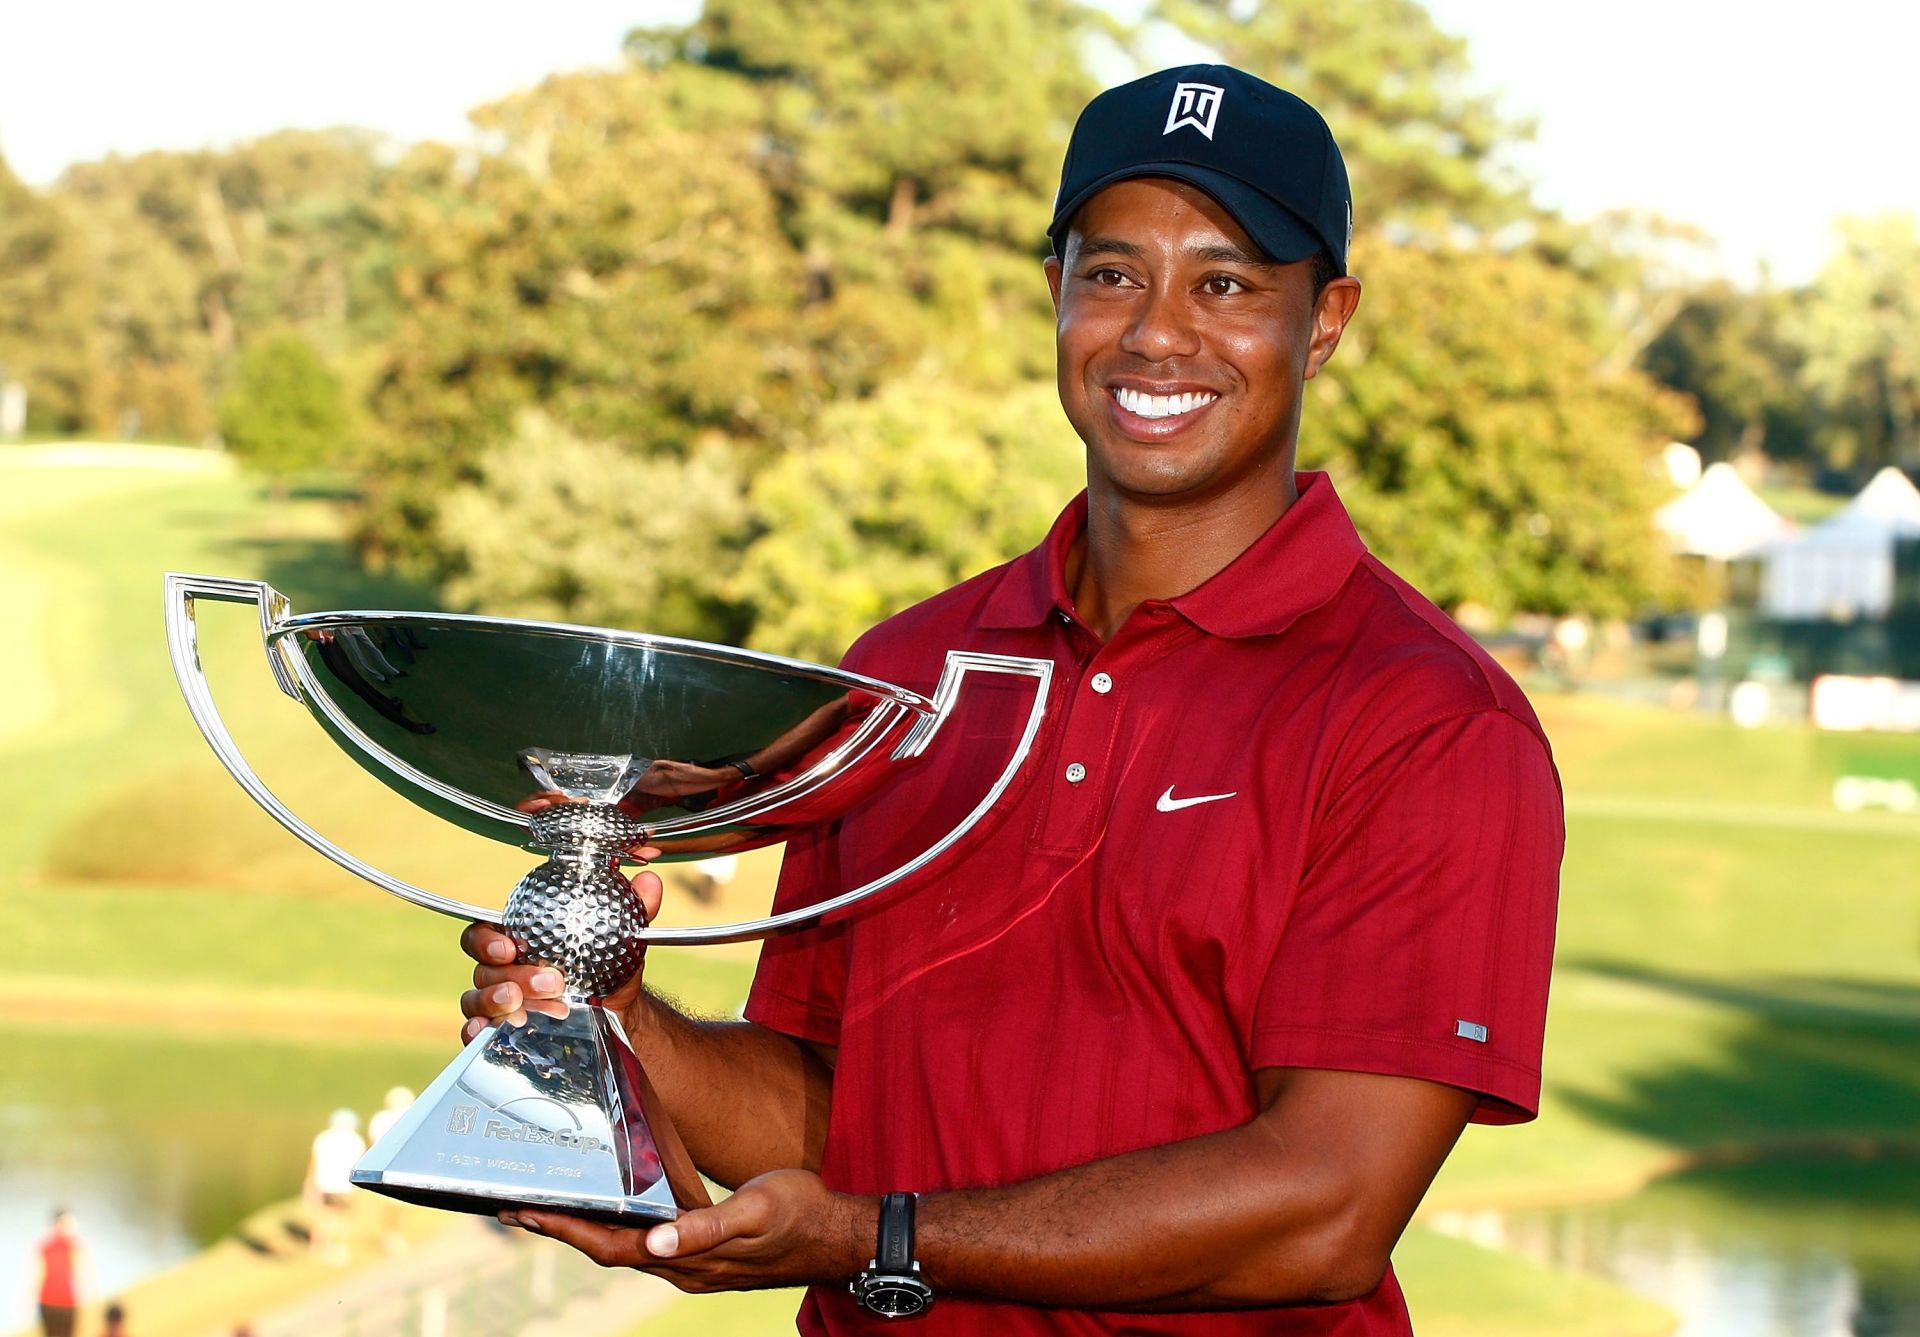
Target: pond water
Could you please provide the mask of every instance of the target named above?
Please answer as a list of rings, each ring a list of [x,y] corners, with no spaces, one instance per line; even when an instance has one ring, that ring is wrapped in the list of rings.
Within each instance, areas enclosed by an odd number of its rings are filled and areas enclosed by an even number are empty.
[[[1920,1158],[1888,1157],[1872,1159],[1796,1158],[1674,1175],[1619,1203],[1523,1212],[1447,1213],[1431,1222],[1436,1228],[1542,1261],[1606,1277],[1664,1304],[1682,1318],[1675,1337],[1920,1337]]]
[[[312,1139],[334,1107],[352,1106],[366,1118],[392,1084],[423,1086],[452,1055],[451,1046],[356,1040],[202,1039],[173,1034],[16,1027],[0,1060],[0,1332],[11,1331],[31,1319],[32,1246],[44,1233],[55,1205],[72,1208],[91,1257],[97,1291],[105,1297],[223,1237],[256,1209],[300,1191]]]

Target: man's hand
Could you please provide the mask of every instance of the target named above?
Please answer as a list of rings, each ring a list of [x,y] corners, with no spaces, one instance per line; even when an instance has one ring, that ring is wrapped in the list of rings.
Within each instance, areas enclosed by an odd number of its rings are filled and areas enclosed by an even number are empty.
[[[467,1020],[461,1032],[463,1042],[469,1042],[487,1026],[502,1021],[518,1024],[525,1020],[528,1009],[558,1017],[566,1015],[564,975],[555,967],[518,963],[515,942],[496,925],[473,922],[461,932],[461,949],[478,963],[473,972],[474,987],[462,994],[461,1009]],[[660,909],[663,887],[658,874],[643,868],[630,881],[650,922]],[[605,1005],[624,1018],[628,1005],[639,996],[643,970],[637,969],[632,979],[604,1000]],[[650,846],[633,852],[642,861],[659,857],[661,850]]]
[[[872,1256],[878,1221],[878,1202],[874,1199],[833,1193],[813,1172],[784,1168],[761,1175],[715,1206],[688,1212],[674,1222],[645,1230],[611,1227],[560,1214],[527,1210],[501,1214],[501,1221],[567,1242],[603,1266],[632,1267],[663,1278],[686,1292],[710,1292],[843,1282],[857,1274]]]
[[[708,766],[690,762],[662,759],[653,762],[636,783],[635,791],[657,799],[672,800],[692,795],[709,793],[742,780],[743,773],[732,765]]]

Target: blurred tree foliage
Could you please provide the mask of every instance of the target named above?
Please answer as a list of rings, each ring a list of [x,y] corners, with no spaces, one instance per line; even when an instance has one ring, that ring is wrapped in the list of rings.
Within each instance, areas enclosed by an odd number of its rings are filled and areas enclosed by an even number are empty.
[[[1050,378],[995,396],[901,380],[869,399],[844,401],[826,409],[805,446],[783,453],[753,479],[749,496],[760,531],[731,583],[740,605],[757,608],[755,643],[778,652],[811,657],[841,646],[850,635],[1032,545],[1049,527],[1059,507],[1085,480],[1079,445],[1060,413]]]
[[[252,467],[282,486],[290,476],[346,461],[350,417],[343,384],[309,341],[296,330],[284,329],[251,341],[242,352],[219,406],[219,429],[229,448]]]
[[[99,310],[84,239],[58,202],[35,195],[15,177],[4,158],[0,158],[0,380],[18,381],[29,389],[28,421],[37,431],[72,432],[97,426],[104,410],[99,353]]]
[[[395,280],[406,307],[373,395],[387,463],[368,514],[367,538],[380,553],[439,575],[471,600],[527,597],[481,572],[474,539],[450,547],[442,512],[532,407],[601,456],[623,451],[654,469],[664,487],[615,490],[639,527],[672,502],[669,481],[700,443],[721,439],[741,481],[775,470],[787,489],[754,487],[731,537],[698,567],[726,599],[675,603],[697,621],[648,624],[681,632],[742,632],[760,643],[829,656],[896,602],[887,536],[912,529],[913,489],[869,495],[861,540],[807,581],[787,569],[782,500],[796,484],[839,477],[849,452],[868,448],[849,407],[911,395],[965,421],[990,421],[1010,396],[1050,380],[1050,310],[1037,263],[1061,144],[1092,83],[1079,67],[1078,44],[1090,20],[1072,5],[1005,0],[887,5],[714,0],[691,26],[635,32],[625,69],[565,75],[474,114],[494,145],[476,164],[428,147],[396,169],[382,201],[396,241]],[[929,593],[1019,545],[986,550],[955,538],[944,546],[937,579],[912,585]],[[803,613],[812,579],[838,581],[847,614]],[[496,491],[492,517],[511,525],[510,500]],[[977,487],[1002,476],[991,467],[968,475]],[[1018,498],[1031,480],[1005,479]],[[1071,494],[1063,483],[1040,509]]]
[[[1339,5],[1315,5],[1302,0],[1159,0],[1155,14],[1237,66],[1299,95],[1321,112],[1336,135],[1349,170],[1358,229],[1383,230],[1393,242],[1417,235],[1444,243],[1464,231],[1481,235],[1532,215],[1524,184],[1500,164],[1497,151],[1530,134],[1530,128],[1499,113],[1492,95],[1473,89],[1465,41],[1441,32],[1417,0],[1349,0]]]
[[[1527,133],[1472,84],[1467,52],[1412,0],[1160,0],[1141,28],[1076,0],[711,0],[690,24],[634,31],[619,68],[564,74],[476,111],[477,148],[419,144],[396,158],[354,132],[285,132],[220,152],[158,153],[79,166],[39,195],[1,175],[0,293],[0,356],[26,369],[43,422],[198,436],[220,415],[237,447],[260,451],[300,433],[271,423],[264,399],[320,400],[336,375],[352,417],[329,441],[365,438],[369,486],[360,529],[370,558],[434,576],[458,603],[726,638],[829,657],[874,619],[1031,544],[1079,481],[1080,454],[1052,399],[1051,312],[1039,268],[1058,164],[1099,48],[1142,55],[1146,29],[1167,24],[1322,107],[1346,150],[1356,190],[1355,262],[1368,294],[1307,419],[1302,462],[1331,468],[1374,547],[1442,602],[1511,610],[1622,612],[1681,596],[1649,525],[1652,456],[1673,434],[1697,433],[1710,454],[1844,442],[1864,461],[1913,448],[1913,232],[1863,237],[1809,295],[1752,295],[1678,278],[1660,249],[1689,239],[1643,219],[1576,225],[1537,210],[1502,151]]]
[[[1709,462],[1758,451],[1777,459],[1800,459],[1810,453],[1808,398],[1801,381],[1802,356],[1790,337],[1798,316],[1797,303],[1787,294],[1771,290],[1748,291],[1719,280],[1687,293],[1682,306],[1648,347],[1643,361],[1647,371],[1661,382],[1693,397],[1700,412],[1700,430],[1693,440]]]
[[[1522,610],[1620,616],[1688,594],[1647,519],[1667,494],[1648,467],[1653,450],[1692,427],[1692,406],[1634,369],[1602,369],[1615,332],[1603,297],[1576,274],[1535,257],[1456,247],[1441,251],[1408,244],[1370,253],[1362,313],[1313,389],[1318,402],[1303,421],[1302,463],[1330,470],[1369,544],[1423,592],[1446,608],[1472,602],[1500,614]]]
[[[1869,471],[1888,464],[1920,468],[1920,221],[1912,215],[1894,214],[1873,218],[1844,220],[1839,226],[1840,248],[1811,286],[1794,331],[1830,452],[1837,462]]]
[[[153,152],[73,166],[48,194],[74,221],[88,255],[88,284],[97,295],[95,371],[102,385],[94,426],[196,440],[213,426],[213,405],[244,341],[286,327],[298,328],[317,347],[350,366],[391,329],[392,297],[383,270],[384,235],[371,209],[380,170],[374,137],[354,131],[286,131],[220,151]]]
[[[730,607],[713,573],[732,568],[746,520],[742,476],[732,449],[719,433],[705,433],[680,456],[650,458],[607,442],[580,438],[537,410],[524,410],[511,435],[479,456],[473,477],[450,488],[437,512],[437,544],[457,560],[446,591],[453,601],[483,605],[494,613],[650,629],[671,628],[730,638],[744,633],[746,620]]]

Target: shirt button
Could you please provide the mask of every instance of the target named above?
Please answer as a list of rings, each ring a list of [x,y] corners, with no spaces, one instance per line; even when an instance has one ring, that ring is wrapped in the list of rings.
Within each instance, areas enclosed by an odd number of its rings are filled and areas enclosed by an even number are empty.
[[[1105,695],[1111,691],[1113,686],[1113,680],[1108,674],[1101,672],[1093,676],[1090,684],[1093,691],[1099,694]]]
[[[1077,784],[1085,779],[1087,772],[1086,767],[1077,761],[1068,765],[1065,770],[1065,779],[1072,784]]]

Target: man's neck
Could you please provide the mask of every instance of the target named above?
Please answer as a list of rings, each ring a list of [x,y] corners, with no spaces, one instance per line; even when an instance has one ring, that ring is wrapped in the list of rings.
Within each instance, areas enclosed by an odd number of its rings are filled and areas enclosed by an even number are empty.
[[[1112,637],[1141,602],[1179,597],[1216,575],[1263,535],[1298,498],[1290,469],[1279,487],[1239,489],[1231,494],[1190,503],[1145,501],[1096,485],[1089,487],[1087,529],[1068,554],[1065,581],[1080,621],[1104,641]]]

